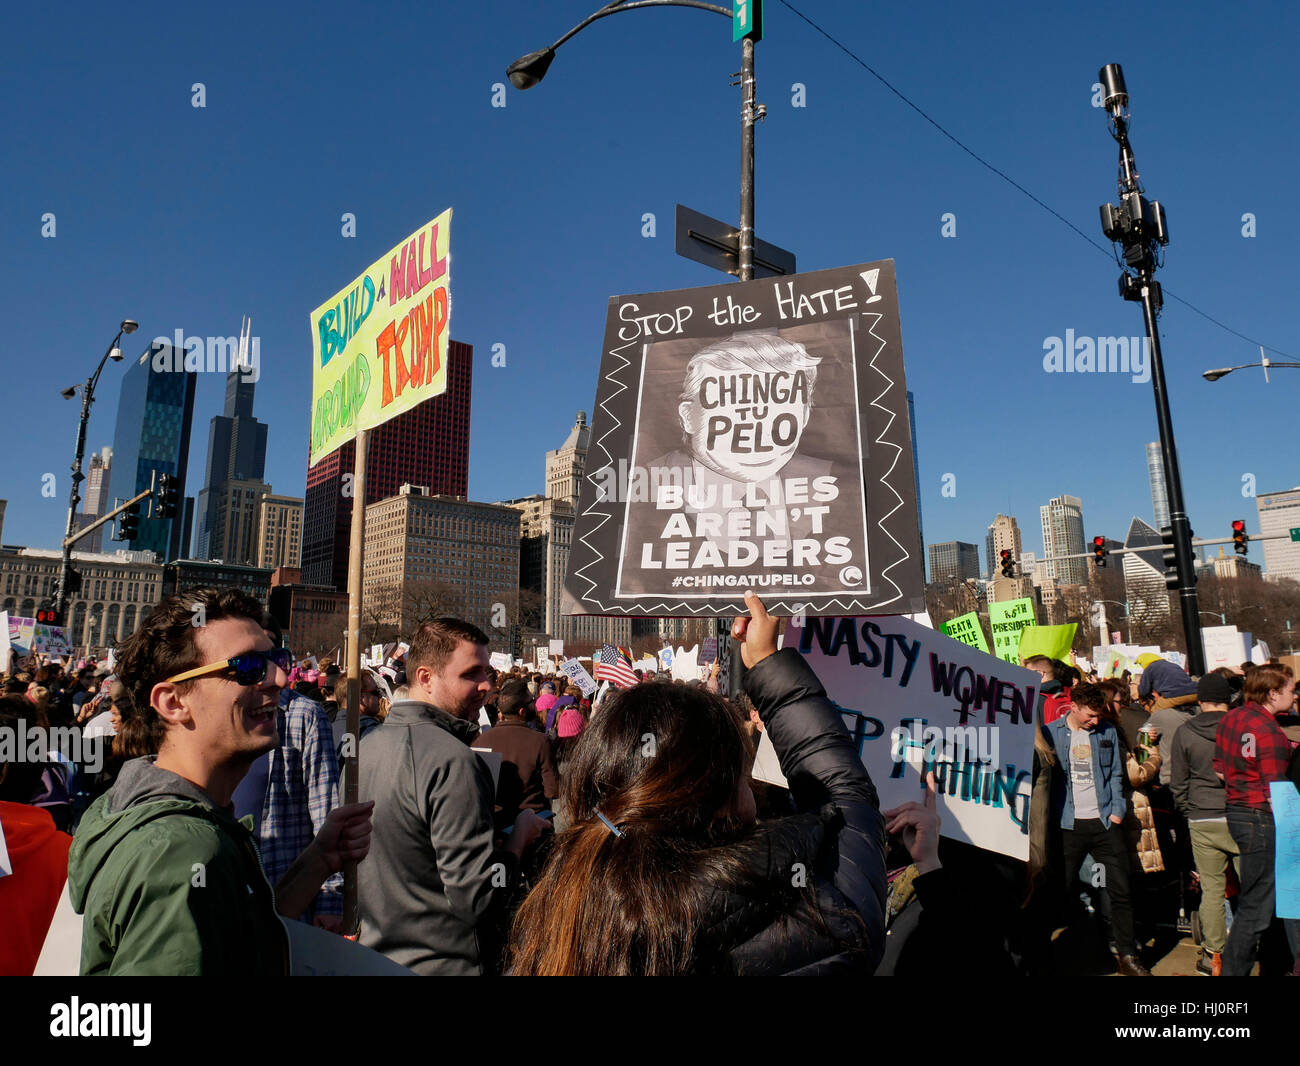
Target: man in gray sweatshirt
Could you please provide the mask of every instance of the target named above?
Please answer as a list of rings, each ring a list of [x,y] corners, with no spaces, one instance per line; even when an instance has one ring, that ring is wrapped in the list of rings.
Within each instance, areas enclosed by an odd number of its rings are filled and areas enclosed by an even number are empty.
[[[1200,914],[1203,948],[1197,968],[1201,974],[1219,976],[1227,934],[1224,904],[1228,861],[1239,867],[1239,850],[1227,827],[1224,785],[1213,767],[1216,732],[1233,698],[1231,684],[1223,676],[1211,673],[1202,678],[1196,687],[1201,713],[1186,720],[1171,737],[1171,788],[1178,810],[1187,818],[1194,861],[1200,876],[1202,895]]]

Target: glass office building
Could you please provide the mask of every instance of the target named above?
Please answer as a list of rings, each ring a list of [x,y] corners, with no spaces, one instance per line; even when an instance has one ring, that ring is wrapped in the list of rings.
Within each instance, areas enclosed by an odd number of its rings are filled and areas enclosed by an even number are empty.
[[[113,461],[110,477],[109,502],[112,506],[149,488],[153,474],[173,474],[179,479],[180,495],[183,499],[196,387],[196,372],[183,369],[184,353],[160,338],[149,347],[123,377],[113,444]],[[183,555],[182,535],[184,522],[182,514],[170,519],[147,518],[149,500],[143,501],[137,536],[128,545],[130,549],[155,551],[160,562],[168,562]]]

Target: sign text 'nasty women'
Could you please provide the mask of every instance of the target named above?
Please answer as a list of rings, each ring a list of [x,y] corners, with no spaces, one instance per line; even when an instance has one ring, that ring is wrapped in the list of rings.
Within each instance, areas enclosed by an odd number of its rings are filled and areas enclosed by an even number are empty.
[[[447,389],[446,363],[450,313],[450,208],[398,244],[347,287],[312,312],[313,380],[310,464],[314,464],[353,437],[359,429],[372,429]]]
[[[841,713],[860,756],[878,789],[882,808],[918,799],[928,772],[934,772],[944,835],[1022,859],[1027,858],[1034,719],[1039,676],[902,617],[877,616],[866,618],[809,618],[788,629],[783,645],[797,649],[811,665]]]

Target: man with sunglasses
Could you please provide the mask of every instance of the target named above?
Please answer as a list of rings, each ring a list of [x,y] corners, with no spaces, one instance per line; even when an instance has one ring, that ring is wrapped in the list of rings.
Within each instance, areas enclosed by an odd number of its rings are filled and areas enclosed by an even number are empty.
[[[201,589],[163,599],[119,650],[119,672],[151,733],[157,754],[125,763],[113,788],[92,804],[83,819],[69,857],[69,886],[74,908],[84,915],[81,973],[238,976],[283,974],[286,969],[285,935],[276,913],[294,917],[306,910],[328,876],[340,870],[345,859],[363,859],[370,848],[370,804],[337,808],[273,890],[264,875],[257,844],[246,825],[232,815],[232,794],[253,761],[279,744],[275,713],[290,661],[263,630],[260,604],[234,589]]]

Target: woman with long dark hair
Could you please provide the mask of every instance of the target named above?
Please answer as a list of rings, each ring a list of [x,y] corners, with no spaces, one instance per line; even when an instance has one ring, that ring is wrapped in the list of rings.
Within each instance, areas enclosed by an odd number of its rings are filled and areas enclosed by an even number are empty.
[[[703,689],[650,681],[616,694],[594,715],[575,746],[562,788],[571,826],[557,837],[540,878],[515,917],[507,962],[510,972],[521,975],[871,973],[883,953],[884,831],[876,791],[838,714],[815,675],[795,650],[776,650],[777,624],[754,594],[746,593],[751,617],[737,619],[733,629],[746,665],[745,688],[772,739],[799,815],[758,825],[747,773],[752,759],[739,714],[725,701]]]

